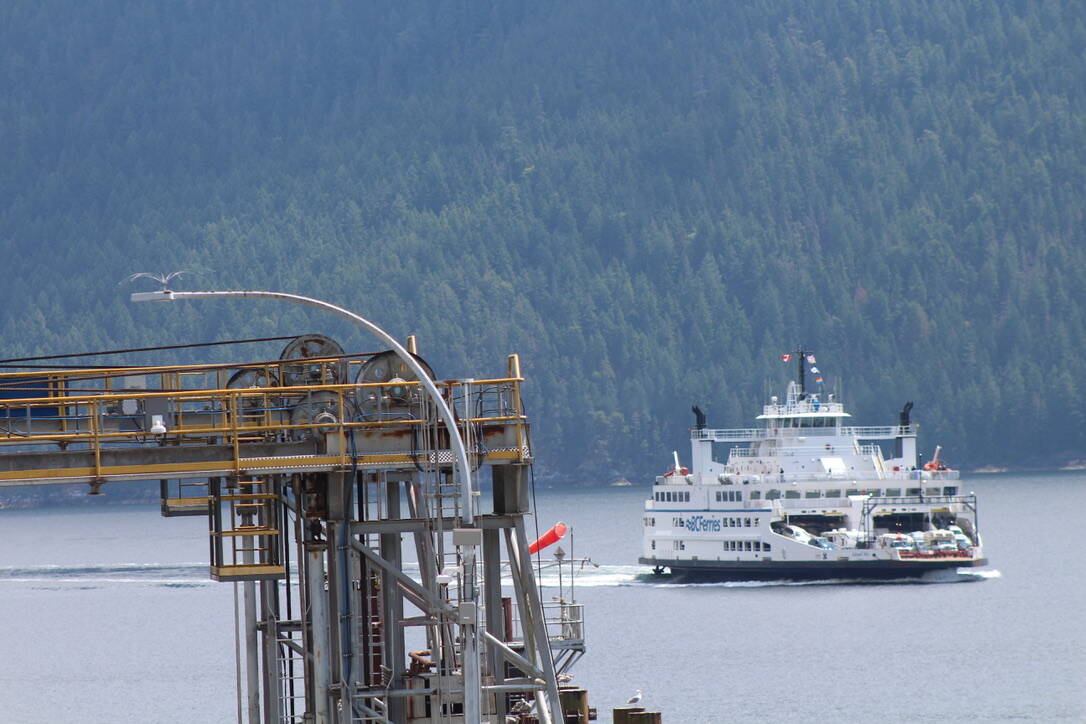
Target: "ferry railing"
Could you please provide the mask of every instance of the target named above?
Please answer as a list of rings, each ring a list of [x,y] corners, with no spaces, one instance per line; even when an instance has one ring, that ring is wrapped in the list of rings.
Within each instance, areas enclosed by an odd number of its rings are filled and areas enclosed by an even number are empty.
[[[729,452],[729,458],[753,458],[794,457],[799,455],[816,456],[824,457],[834,455],[838,456],[851,455],[881,455],[881,448],[874,444],[860,445],[848,444],[844,445],[816,444],[811,445],[774,447],[769,451],[759,451],[753,448],[732,448]]]
[[[893,439],[899,437],[916,436],[917,425],[906,426],[849,426],[838,428],[832,426],[823,428],[813,427],[742,428],[732,429],[713,429],[707,428],[691,430],[691,438],[697,440],[711,440],[717,442],[738,442],[755,441],[783,437],[814,437],[830,435],[844,435],[864,439]]]
[[[917,425],[908,425],[906,426],[850,426],[841,428],[841,434],[848,435],[863,439],[891,439],[899,437],[915,436]]]
[[[819,482],[834,482],[847,483],[851,481],[875,481],[920,482],[918,483],[960,480],[960,471],[956,470],[933,471],[919,470],[883,471],[867,470],[865,471],[850,471],[838,473],[818,472],[809,472],[737,476],[741,480],[748,480],[752,482],[775,482],[781,484],[801,483],[810,481]]]
[[[856,497],[868,496],[868,501],[880,501],[878,505],[910,505],[920,503],[960,502],[961,498],[969,496],[937,494],[922,494],[888,497],[877,494],[869,496],[869,491],[864,490],[846,491],[844,495],[829,497],[808,497],[803,493],[798,497],[762,498],[748,501],[748,507],[758,507],[759,502],[765,505],[774,504],[786,509],[809,508],[813,504],[823,507],[830,506],[849,507],[853,504],[849,496]]]

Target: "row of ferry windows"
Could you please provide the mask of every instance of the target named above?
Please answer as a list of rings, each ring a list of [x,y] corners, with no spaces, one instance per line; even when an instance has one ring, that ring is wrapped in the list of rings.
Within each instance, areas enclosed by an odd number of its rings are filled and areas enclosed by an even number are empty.
[[[752,519],[748,517],[747,518],[730,517],[722,519],[722,527],[752,527]],[[672,527],[685,527],[685,523],[683,517],[672,517]],[[758,525],[755,520],[754,525]]]
[[[654,500],[661,502],[690,502],[690,495],[689,491],[664,491],[654,493]],[[730,491],[716,491],[715,496],[716,502],[738,502],[742,500],[742,491],[728,490]],[[759,497],[756,491],[751,497],[755,499]]]
[[[771,551],[771,544],[763,541],[723,541],[723,549],[727,551],[760,551],[767,552]]]
[[[766,542],[745,540],[746,541],[723,541],[723,550],[733,552],[749,551],[750,552],[771,552],[771,544]],[[672,541],[672,546],[673,550],[685,550],[685,541],[676,539]],[[652,541],[651,549],[655,550],[656,546],[656,542]]]
[[[810,498],[839,498],[845,495],[869,495],[873,497],[887,497],[918,496],[922,495],[937,496],[943,495],[950,496],[957,495],[958,489],[955,485],[946,487],[912,488],[896,488],[853,490],[843,491],[839,489],[822,490],[808,490],[802,492],[798,490],[785,490],[782,497],[781,491],[773,489],[766,491],[764,499],[771,500],[782,498],[789,499]],[[760,491],[751,491],[750,498],[755,500],[760,498]]]
[[[958,486],[947,486],[945,487],[868,489],[843,491],[839,489],[802,491],[793,489],[783,491],[772,489],[765,492],[765,500],[810,498],[840,498],[844,495],[867,494],[873,497],[932,496],[953,496],[958,494]],[[658,502],[690,502],[690,491],[662,491],[654,493],[654,499]],[[715,502],[738,502],[742,500],[742,491],[715,491]],[[750,500],[758,500],[762,498],[762,491],[752,490],[749,495]]]

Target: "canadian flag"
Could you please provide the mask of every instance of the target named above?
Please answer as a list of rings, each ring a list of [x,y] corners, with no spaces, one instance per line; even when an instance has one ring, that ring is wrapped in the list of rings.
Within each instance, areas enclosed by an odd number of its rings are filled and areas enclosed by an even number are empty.
[[[780,360],[785,362],[789,362],[792,358],[792,354],[781,354],[780,356]]]

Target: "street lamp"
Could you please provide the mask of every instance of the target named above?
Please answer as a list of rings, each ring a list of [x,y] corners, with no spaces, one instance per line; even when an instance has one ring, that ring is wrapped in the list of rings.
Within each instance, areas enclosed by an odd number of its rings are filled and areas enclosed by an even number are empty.
[[[177,291],[163,289],[158,291],[131,293],[131,302],[162,302],[180,299],[237,298],[275,299],[328,311],[359,326],[373,334],[395,351],[413,372],[434,403],[447,431],[462,485],[461,504],[464,526],[471,526],[474,522],[473,504],[474,500],[470,468],[464,444],[450,409],[434,383],[416,359],[394,338],[374,323],[337,305],[305,296],[279,292],[246,290],[242,291]],[[463,664],[465,722],[481,722],[480,694],[482,685],[479,654],[478,593],[474,573],[474,546],[465,546],[465,587],[463,599],[470,603],[471,621],[465,625]]]

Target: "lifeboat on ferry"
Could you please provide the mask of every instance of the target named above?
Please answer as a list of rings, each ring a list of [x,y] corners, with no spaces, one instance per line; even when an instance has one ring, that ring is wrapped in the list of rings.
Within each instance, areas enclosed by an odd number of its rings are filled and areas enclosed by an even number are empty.
[[[677,451],[673,451],[673,466],[666,471],[663,476],[667,482],[672,482],[667,479],[677,476],[685,478],[685,476],[689,475],[689,469],[686,467],[680,464]]]
[[[951,469],[940,459],[941,446],[936,446],[936,449],[933,458],[922,466],[922,469],[926,471],[946,471]]]

